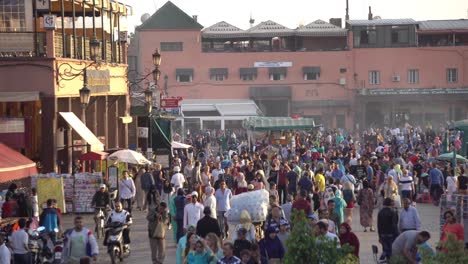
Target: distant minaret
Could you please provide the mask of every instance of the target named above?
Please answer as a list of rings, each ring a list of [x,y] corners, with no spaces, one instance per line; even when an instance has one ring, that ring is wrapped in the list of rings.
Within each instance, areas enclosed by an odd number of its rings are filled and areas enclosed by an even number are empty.
[[[368,20],[373,20],[373,15],[371,10],[371,6],[369,6],[369,9]]]
[[[255,22],[256,21],[252,18],[252,14],[250,14],[250,16],[249,23],[251,28],[252,28]]]
[[[350,0],[346,0],[346,8],[345,23],[349,20],[349,5],[348,1]]]

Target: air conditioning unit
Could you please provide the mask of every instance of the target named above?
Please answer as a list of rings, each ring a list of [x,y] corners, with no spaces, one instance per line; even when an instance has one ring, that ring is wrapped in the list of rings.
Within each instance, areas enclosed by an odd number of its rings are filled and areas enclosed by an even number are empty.
[[[393,75],[392,81],[395,82],[400,82],[400,76],[396,75],[394,77]]]
[[[342,85],[346,85],[346,78],[340,78],[339,80],[339,84]]]

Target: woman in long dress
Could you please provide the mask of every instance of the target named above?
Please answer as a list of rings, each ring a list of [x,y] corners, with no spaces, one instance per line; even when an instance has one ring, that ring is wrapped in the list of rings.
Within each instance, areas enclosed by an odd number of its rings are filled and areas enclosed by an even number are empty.
[[[135,196],[137,205],[137,209],[141,211],[143,207],[144,204],[145,194],[142,188],[141,183],[141,176],[145,173],[146,173],[145,169],[141,168],[138,173],[134,175],[134,179],[136,190],[136,194]]]
[[[363,180],[363,189],[360,190],[358,194],[358,198],[360,217],[360,223],[364,228],[364,232],[367,232],[367,228],[370,227],[370,231],[375,231],[374,227],[373,226],[373,219],[374,199],[374,195],[372,190],[370,187],[369,182],[365,180],[364,182]]]

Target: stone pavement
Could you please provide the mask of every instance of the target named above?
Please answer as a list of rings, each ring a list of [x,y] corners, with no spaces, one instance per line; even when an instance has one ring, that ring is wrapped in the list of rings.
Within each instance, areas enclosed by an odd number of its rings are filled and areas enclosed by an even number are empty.
[[[151,256],[147,234],[147,224],[144,212],[135,211],[133,219],[134,223],[131,230],[131,256],[123,261],[126,263],[151,264]],[[362,264],[375,263],[373,257],[371,249],[371,245],[378,245],[380,254],[381,249],[376,232],[363,232],[363,228],[359,225],[359,209],[355,208],[353,214],[353,219],[352,228],[360,240],[360,259]],[[430,204],[418,204],[417,206],[422,222],[422,229],[431,232],[431,238],[429,242],[433,248],[437,243],[439,239],[439,213],[440,208]],[[171,264],[175,264],[175,254],[176,248],[172,238],[172,231],[168,230],[166,241],[166,258],[164,263]],[[99,241],[100,247],[100,255],[97,263],[110,263],[109,258],[104,247],[103,248],[102,239]],[[73,215],[66,215],[63,217],[64,227],[67,228],[72,227]],[[94,229],[94,223],[91,215],[85,215],[85,226]],[[374,223],[376,223],[377,209],[374,212]]]

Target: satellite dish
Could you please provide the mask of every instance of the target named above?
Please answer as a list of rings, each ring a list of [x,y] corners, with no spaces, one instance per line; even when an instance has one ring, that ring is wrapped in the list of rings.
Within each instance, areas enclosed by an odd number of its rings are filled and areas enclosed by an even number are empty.
[[[148,13],[146,13],[142,15],[141,18],[141,22],[144,23],[150,16],[150,14]]]

